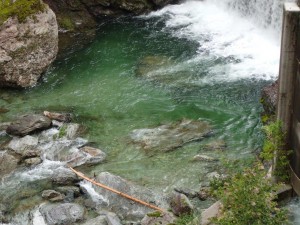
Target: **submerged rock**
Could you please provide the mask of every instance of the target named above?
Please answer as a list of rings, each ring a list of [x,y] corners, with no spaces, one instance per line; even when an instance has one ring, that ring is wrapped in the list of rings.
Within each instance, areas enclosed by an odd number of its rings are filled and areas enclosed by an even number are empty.
[[[157,74],[153,73],[155,70],[162,69],[171,65],[171,61],[169,57],[163,56],[146,56],[139,61],[135,72],[137,76],[149,78],[155,78]]]
[[[51,125],[51,120],[48,118],[44,116],[40,115],[26,115],[13,122],[10,126],[7,127],[6,132],[11,135],[24,136],[32,132],[37,130],[41,130],[49,128]]]
[[[141,204],[132,201],[121,196],[99,187],[94,186],[95,190],[102,197],[97,203],[101,208],[105,208],[109,210],[114,212],[122,218],[130,221],[140,221],[144,216],[146,214],[153,210]],[[108,186],[121,192],[155,205],[163,202],[158,201],[158,196],[154,194],[151,190],[134,184],[118,176],[116,176],[107,172],[102,172],[96,177],[96,181]]]
[[[148,129],[139,129],[131,131],[130,137],[134,143],[138,144],[142,148],[146,150],[170,151],[182,146],[187,143],[194,141],[198,141],[202,139],[211,134],[211,126],[207,122],[203,121],[199,121],[187,120],[186,119],[172,124],[163,125],[156,128]]]
[[[65,203],[61,204],[47,204],[43,205],[40,207],[40,211],[48,225],[55,225],[70,224],[74,224],[75,222],[82,221],[84,218],[84,208],[81,206],[77,204],[73,203]]]
[[[222,151],[226,149],[227,145],[225,141],[221,139],[222,140],[215,140],[204,145],[202,149],[206,151]]]
[[[41,75],[54,60],[58,50],[58,28],[55,15],[49,7],[45,5],[44,10],[29,17],[24,22],[20,22],[16,17],[9,17],[0,27],[0,86],[19,87],[28,87],[36,84]]]
[[[193,157],[193,161],[198,161],[211,162],[218,161],[218,160],[212,157],[205,155],[201,155],[199,154]]]

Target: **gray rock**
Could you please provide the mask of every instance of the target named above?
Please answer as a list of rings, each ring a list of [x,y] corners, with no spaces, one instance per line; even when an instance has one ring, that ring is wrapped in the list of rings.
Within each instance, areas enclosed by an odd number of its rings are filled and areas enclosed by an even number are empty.
[[[183,194],[178,193],[174,193],[170,198],[170,206],[172,211],[176,216],[180,216],[186,214],[192,214],[194,210],[194,208],[192,204],[187,197]]]
[[[70,195],[70,194],[74,196],[74,197],[78,197],[80,195],[80,191],[79,187],[75,186],[59,186],[61,187],[57,187],[56,190],[64,194],[65,195]]]
[[[106,214],[106,220],[108,225],[122,225],[122,224],[119,218],[115,213],[109,212]]]
[[[131,132],[130,137],[134,143],[138,144],[142,148],[146,150],[170,151],[182,146],[187,143],[194,141],[202,140],[204,137],[208,136],[211,132],[211,126],[207,122],[203,121],[184,120],[171,124],[163,125],[156,128],[150,129],[138,129]]]
[[[65,134],[66,138],[70,139],[74,139],[79,136],[83,129],[81,125],[76,123],[68,123],[70,124],[66,124],[61,128],[59,129],[65,129]]]
[[[46,143],[57,140],[59,135],[59,130],[55,128],[52,128],[45,130],[41,132],[37,135],[39,139],[39,143],[41,144]]]
[[[56,184],[61,185],[72,185],[79,182],[81,180],[76,176],[78,175],[74,174],[71,170],[61,170],[63,171],[58,171],[58,173],[52,175],[51,177],[51,181]]]
[[[28,154],[28,150],[32,151],[33,150],[37,147],[38,143],[38,138],[36,137],[31,136],[27,135],[27,136],[21,138],[15,137],[9,142],[8,147],[10,149],[21,155]]]
[[[6,132],[11,135],[24,136],[34,131],[39,130],[45,129],[49,128],[51,124],[51,120],[48,118],[44,116],[40,115],[26,115],[15,121],[6,129]]]
[[[77,204],[73,203],[63,203],[61,204],[47,204],[43,205],[40,207],[40,211],[48,225],[64,225],[73,224],[84,219],[84,208],[81,206]]]
[[[83,139],[78,138],[74,140],[61,139],[57,141],[50,142],[42,147],[41,148],[46,158],[53,161],[59,161],[68,163],[68,165],[72,167],[76,167],[82,165],[88,165],[97,164],[102,162],[106,159],[106,154],[102,151],[98,149],[90,147],[82,147],[87,141]]]
[[[42,196],[43,198],[48,200],[52,202],[56,202],[63,201],[65,196],[62,194],[54,190],[45,190],[42,192]]]
[[[152,211],[152,209],[130,200],[122,197],[116,194],[99,187],[94,186],[95,190],[101,196],[101,200],[96,203],[102,208],[107,209],[116,213],[122,220],[124,219],[132,221],[140,221],[144,216],[146,214]],[[162,203],[158,198],[158,195],[155,194],[150,190],[144,187],[139,186],[127,181],[120,177],[114,175],[107,172],[102,172],[96,177],[96,181],[115,189],[119,191],[155,205],[158,205]]]
[[[176,219],[174,215],[170,213],[163,213],[156,211],[157,212],[149,213],[142,219],[141,224],[142,225],[158,225],[156,224],[162,225],[166,225],[175,224]]]
[[[108,225],[106,218],[106,216],[99,216],[93,219],[91,219],[82,224],[83,225]]]
[[[0,27],[0,86],[19,87],[28,87],[36,84],[41,75],[54,60],[58,50],[58,28],[55,14],[53,12],[46,4],[45,7],[45,11],[37,13],[22,22],[18,21],[17,17],[11,17],[4,22]]]
[[[211,219],[217,217],[221,214],[222,204],[219,200],[212,205],[201,213],[201,225],[207,225],[211,224]]]
[[[0,151],[0,178],[1,178],[5,175],[6,175],[10,173],[16,169],[18,165],[19,159],[14,156],[10,154],[6,151]]]
[[[39,164],[42,163],[42,159],[40,157],[37,157],[33,158],[29,158],[24,160],[25,165],[28,166],[34,166]]]

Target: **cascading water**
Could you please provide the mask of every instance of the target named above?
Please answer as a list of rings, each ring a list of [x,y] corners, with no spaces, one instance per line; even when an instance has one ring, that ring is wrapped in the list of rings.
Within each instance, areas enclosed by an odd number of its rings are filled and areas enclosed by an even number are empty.
[[[224,3],[229,7],[233,9],[238,11],[241,15],[251,19],[260,26],[269,29],[273,29],[280,33],[282,20],[282,11],[284,2],[294,2],[294,0],[239,0],[225,0]]]

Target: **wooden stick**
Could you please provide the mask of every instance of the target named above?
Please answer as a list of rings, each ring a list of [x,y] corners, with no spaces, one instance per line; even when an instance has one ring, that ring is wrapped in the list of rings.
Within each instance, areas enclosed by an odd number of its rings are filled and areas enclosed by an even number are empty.
[[[126,194],[116,190],[107,186],[97,182],[87,177],[82,173],[78,171],[77,171],[71,167],[69,167],[75,174],[84,179],[90,182],[95,185],[103,188],[119,195],[123,197],[128,199],[146,206],[153,209],[157,210],[161,212],[164,212],[164,210],[158,207],[143,201]]]

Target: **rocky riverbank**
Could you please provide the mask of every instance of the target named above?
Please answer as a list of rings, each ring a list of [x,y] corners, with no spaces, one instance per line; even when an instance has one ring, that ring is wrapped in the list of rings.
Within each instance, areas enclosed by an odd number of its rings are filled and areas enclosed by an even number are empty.
[[[94,180],[119,191],[157,206],[166,210],[170,209],[174,213],[153,213],[152,209],[129,200],[81,179],[67,167],[87,168],[89,166],[106,163],[106,157],[108,153],[91,145],[87,140],[81,137],[86,131],[81,125],[72,122],[72,115],[67,113],[55,113],[46,111],[42,114],[25,115],[10,123],[1,124],[1,136],[11,135],[9,140],[1,145],[0,156],[0,177],[1,181],[0,190],[0,223],[4,224],[25,225],[83,224],[87,225],[96,224],[141,224],[145,225],[156,224],[167,224],[174,223],[182,214],[192,214],[196,211],[191,201],[192,199],[205,200],[203,189],[193,193],[189,190],[175,189],[172,194],[157,193],[143,186],[130,182],[123,178],[108,172],[102,172],[94,175]],[[205,133],[210,132],[210,127],[206,122],[186,120],[165,126],[152,129],[163,131],[156,137],[155,132],[142,132],[137,129],[128,136],[132,138],[138,136],[144,141],[150,140],[150,147],[153,140],[157,139],[159,145],[155,145],[154,149],[159,147],[164,151],[173,150],[191,141],[202,139]],[[172,136],[181,136],[181,141],[177,146],[171,145],[163,140],[172,138]],[[215,160],[209,160],[204,156],[197,156],[197,161],[213,162]],[[205,145],[211,150],[213,146]],[[155,136],[148,136],[151,133]],[[221,142],[220,147],[224,147]]]

